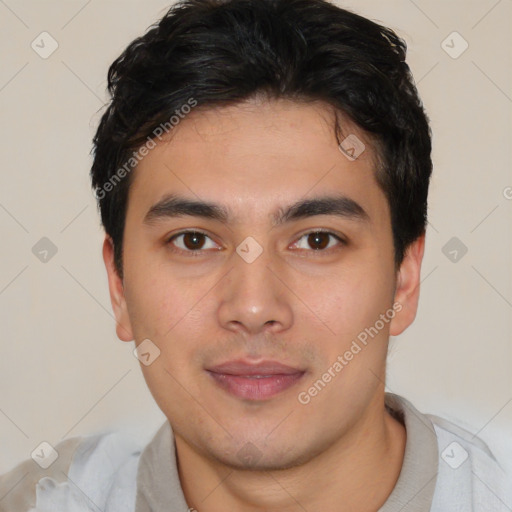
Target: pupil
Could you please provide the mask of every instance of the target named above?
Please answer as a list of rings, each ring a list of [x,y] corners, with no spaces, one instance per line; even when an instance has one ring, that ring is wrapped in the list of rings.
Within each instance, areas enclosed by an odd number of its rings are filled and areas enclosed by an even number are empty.
[[[186,233],[184,236],[184,242],[185,246],[189,249],[196,249],[202,245],[199,240],[203,235],[200,233]],[[187,242],[191,241],[191,243]]]
[[[319,245],[322,247],[315,247],[315,250],[321,249],[325,248],[328,244],[328,234],[319,232],[320,233],[311,233],[308,238],[308,242],[312,245]],[[323,240],[324,243],[322,243],[322,238]]]

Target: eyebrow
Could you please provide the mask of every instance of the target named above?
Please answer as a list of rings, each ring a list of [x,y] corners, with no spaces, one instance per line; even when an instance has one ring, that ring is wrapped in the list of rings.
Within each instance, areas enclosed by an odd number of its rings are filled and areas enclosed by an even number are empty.
[[[285,208],[280,208],[272,218],[272,223],[274,227],[304,218],[322,215],[331,215],[366,223],[370,223],[370,217],[361,205],[349,197],[337,195],[339,196],[326,196],[301,200]],[[209,202],[195,200],[173,194],[167,194],[147,211],[142,223],[152,225],[162,220],[184,216],[190,216],[213,220],[226,224],[230,221],[231,217],[229,210],[223,206]]]

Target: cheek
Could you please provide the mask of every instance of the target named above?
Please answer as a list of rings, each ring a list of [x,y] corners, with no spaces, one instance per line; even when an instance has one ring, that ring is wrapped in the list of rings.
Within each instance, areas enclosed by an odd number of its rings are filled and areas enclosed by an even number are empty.
[[[182,415],[183,404],[190,401],[190,393],[194,396],[199,396],[200,391],[197,385],[199,367],[191,364],[204,337],[205,313],[201,308],[204,304],[198,300],[206,292],[193,288],[163,279],[165,275],[159,275],[158,278],[150,278],[142,284],[134,282],[130,290],[130,316],[136,339],[141,341],[148,338],[158,347],[159,355],[149,366],[140,365],[146,382],[150,391],[160,408],[178,421],[185,420]]]
[[[175,367],[171,365],[164,353],[149,366],[141,365],[142,372],[148,388],[158,406],[164,413],[167,417],[172,419],[175,424],[187,424],[189,427],[196,416],[190,412],[195,408],[195,401],[191,400],[191,396],[200,396],[200,391],[190,382],[184,380]]]
[[[160,272],[157,277],[151,277],[147,274],[148,279],[143,281],[135,281],[130,289],[130,318],[136,339],[141,341],[148,338],[159,348],[160,354],[153,364],[147,367],[141,365],[147,383],[158,403],[162,405],[169,393],[181,393],[179,383],[186,384],[188,389],[195,386],[195,380],[201,366],[198,357],[204,344],[212,342],[214,327],[211,321],[213,313],[211,300],[205,296],[211,286],[206,282],[183,282],[169,277],[165,272]],[[160,388],[166,390],[163,396],[158,396]]]
[[[153,338],[164,341],[175,333],[182,323],[188,323],[194,316],[194,308],[200,306],[199,302],[202,295],[204,295],[207,283],[203,282],[204,286],[178,278],[169,271],[148,261],[145,265],[140,265],[131,272],[127,268],[125,295],[132,325],[136,338],[142,337]]]
[[[393,282],[389,278],[389,272],[380,265],[374,262],[373,266],[362,265],[361,267],[353,265],[340,271],[323,282],[323,286],[307,287],[306,293],[309,309],[315,313],[311,318],[312,325],[321,321],[320,328],[323,334],[317,337],[317,343],[324,339],[324,349],[329,352],[331,357],[348,348],[353,340],[362,332],[374,325],[381,315],[385,313],[392,305]],[[386,337],[389,326],[387,322],[378,337]]]

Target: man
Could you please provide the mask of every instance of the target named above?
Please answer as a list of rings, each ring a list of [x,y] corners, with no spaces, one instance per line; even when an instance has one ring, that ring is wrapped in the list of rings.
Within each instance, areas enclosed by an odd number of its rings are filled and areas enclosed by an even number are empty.
[[[128,440],[116,432],[67,440],[56,448],[60,464],[23,483],[0,503],[4,510],[200,511],[395,511],[512,510],[511,481],[482,441],[444,419],[418,412],[405,398],[385,392],[385,373],[389,336],[399,335],[414,321],[418,303],[421,264],[424,250],[428,187],[432,169],[430,129],[405,59],[406,46],[392,31],[322,0],[188,0],[174,6],[158,24],[131,44],[109,69],[111,102],[97,130],[91,176],[106,233],[103,250],[118,338],[135,343],[148,388],[168,419],[151,440]],[[2,478],[6,492],[24,469],[20,467]]]

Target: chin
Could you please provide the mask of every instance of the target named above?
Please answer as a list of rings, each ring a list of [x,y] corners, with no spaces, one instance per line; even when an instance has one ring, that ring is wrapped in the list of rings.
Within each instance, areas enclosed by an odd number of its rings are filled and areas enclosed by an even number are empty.
[[[305,462],[299,457],[290,456],[286,457],[278,456],[262,457],[258,460],[250,461],[246,461],[242,460],[235,455],[235,457],[223,458],[214,457],[223,464],[231,469],[239,471],[265,472],[272,471],[281,471],[302,465]]]
[[[289,469],[304,464],[316,456],[321,450],[316,453],[311,446],[298,447],[296,443],[289,445],[286,444],[285,439],[274,439],[272,443],[265,444],[265,439],[263,438],[260,443],[241,440],[237,442],[232,439],[228,446],[225,445],[223,450],[221,445],[217,444],[210,446],[205,446],[205,450],[209,457],[234,470],[243,471],[277,471]],[[241,447],[236,449],[235,445]]]

